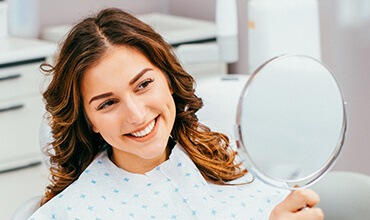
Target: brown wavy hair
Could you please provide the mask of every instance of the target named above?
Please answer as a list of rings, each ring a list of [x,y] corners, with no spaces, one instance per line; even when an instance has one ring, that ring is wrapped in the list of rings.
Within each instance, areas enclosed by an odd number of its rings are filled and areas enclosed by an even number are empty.
[[[163,40],[161,36],[150,27],[133,16],[119,9],[111,8],[102,11],[95,16],[86,18],[72,28],[61,47],[54,66],[45,64],[41,67],[45,72],[51,74],[53,78],[43,95],[46,105],[46,109],[50,116],[50,123],[53,139],[51,146],[54,153],[50,153],[51,173],[51,183],[47,188],[42,204],[48,201],[63,190],[80,176],[83,171],[100,151],[105,142],[100,135],[93,132],[90,127],[83,107],[80,88],[82,76],[88,68],[97,63],[108,49],[113,46],[124,45],[135,49],[148,58],[150,62],[161,70],[166,76],[173,93],[173,97],[176,107],[176,118],[171,134],[172,138],[183,146],[202,174],[209,181],[219,184],[223,184],[243,176],[247,171],[241,167],[241,164],[235,163],[235,152],[231,150],[228,137],[221,133],[213,132],[206,126],[198,122],[196,113],[203,105],[201,98],[196,96],[194,86],[196,81],[182,67],[174,54],[171,46]]]

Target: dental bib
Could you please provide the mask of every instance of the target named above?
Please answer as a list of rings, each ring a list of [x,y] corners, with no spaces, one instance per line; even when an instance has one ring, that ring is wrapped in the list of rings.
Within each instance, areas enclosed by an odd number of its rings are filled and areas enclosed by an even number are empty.
[[[168,160],[145,174],[136,174],[128,172],[118,167],[110,161],[106,151],[100,153],[76,181],[34,213],[29,219],[33,220],[44,219],[179,219],[267,219],[272,209],[287,196],[288,191],[278,190],[263,183],[256,179],[251,183],[252,176],[248,174],[241,178],[231,182],[239,185],[216,185],[207,182],[201,174],[186,152],[180,145],[176,143]]]

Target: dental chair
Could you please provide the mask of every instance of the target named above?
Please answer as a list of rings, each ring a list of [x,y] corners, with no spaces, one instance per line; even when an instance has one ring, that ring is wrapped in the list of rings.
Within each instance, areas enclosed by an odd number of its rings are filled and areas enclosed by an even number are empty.
[[[365,220],[370,219],[370,176],[354,172],[340,171],[331,171],[325,175],[322,179],[311,187],[314,190],[320,195],[320,200],[318,207],[323,209],[325,220],[347,220],[351,219],[358,220]]]
[[[43,196],[41,195],[27,199],[26,201],[25,201],[16,209],[11,218],[11,220],[25,220],[29,218],[40,206],[40,202]]]
[[[324,176],[321,180],[312,187],[315,191],[319,193],[321,199],[318,205],[323,209],[326,220],[363,219],[370,219],[370,211],[369,207],[370,201],[370,176],[353,172],[331,171]],[[197,114],[200,121],[208,126],[213,130],[226,133],[231,140],[235,140],[234,130],[234,126],[236,119],[236,112],[239,99],[239,95],[248,79],[247,75],[232,74],[222,76],[208,77],[198,80],[196,86],[196,94],[203,99],[204,106]],[[29,199],[19,206],[12,217],[12,220],[26,220],[39,206],[42,197],[41,195]],[[42,150],[44,166],[50,167],[48,157],[44,156],[43,150],[51,140],[50,128],[46,119],[44,119],[40,130],[40,145]]]

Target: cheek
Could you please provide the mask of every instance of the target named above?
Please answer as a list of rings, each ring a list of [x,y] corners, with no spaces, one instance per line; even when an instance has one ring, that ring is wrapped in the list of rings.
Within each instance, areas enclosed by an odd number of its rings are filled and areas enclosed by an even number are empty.
[[[96,122],[95,121],[90,119],[92,117],[86,117],[86,120],[92,131],[96,133],[100,133],[99,129],[95,126],[96,124]]]
[[[92,115],[86,107],[85,105],[84,107],[84,117],[88,126],[90,127],[93,132],[98,133],[99,133],[97,129],[96,128],[95,123],[93,119]]]
[[[170,114],[174,116],[175,114],[176,109],[174,100],[171,93],[168,92],[170,91],[167,91],[162,93],[157,97],[158,101],[157,104],[162,103],[159,105],[168,110]]]
[[[176,116],[176,106],[174,101],[171,95],[171,99],[169,105],[170,110],[174,117]]]
[[[107,125],[104,124],[107,123],[106,120],[105,120],[95,113],[94,110],[90,109],[87,109],[85,112],[85,117],[87,121],[87,122],[91,128],[93,132],[98,133],[103,133],[105,129],[103,128]]]
[[[94,132],[103,134],[107,134],[112,133],[118,129],[119,129],[119,126],[116,126],[119,124],[117,119],[114,119],[110,117],[95,117],[91,124],[92,128],[93,128]]]
[[[170,96],[168,101],[167,106],[171,120],[172,125],[172,127],[175,120],[176,116],[176,106],[174,101],[172,97],[173,96]]]

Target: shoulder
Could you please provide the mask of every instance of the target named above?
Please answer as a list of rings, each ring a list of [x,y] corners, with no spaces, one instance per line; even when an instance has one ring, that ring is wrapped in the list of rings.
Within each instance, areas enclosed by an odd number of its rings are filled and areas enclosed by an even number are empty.
[[[60,193],[38,209],[31,217],[30,220],[43,219],[73,219],[90,218],[96,219],[100,217],[96,215],[98,209],[103,208],[110,209],[104,203],[104,197],[109,191],[113,191],[114,184],[112,184],[112,179],[115,175],[111,172],[112,168],[108,158],[106,152],[101,152],[83,172],[78,179],[66,188]],[[102,206],[96,206],[97,202]]]

